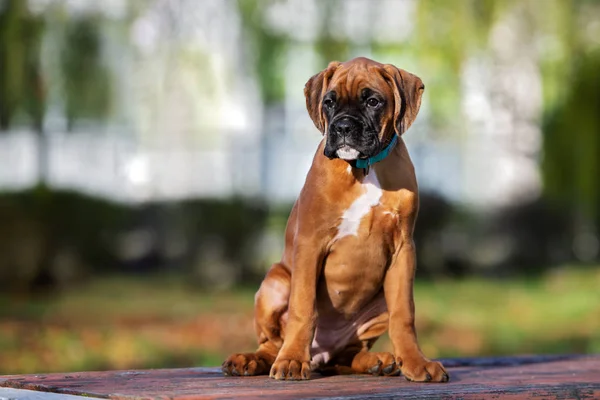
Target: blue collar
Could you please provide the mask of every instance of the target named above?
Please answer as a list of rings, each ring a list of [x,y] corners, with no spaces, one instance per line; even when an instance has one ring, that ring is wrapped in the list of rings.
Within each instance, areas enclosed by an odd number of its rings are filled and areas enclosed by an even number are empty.
[[[398,137],[395,133],[394,136],[390,143],[379,153],[376,155],[367,159],[357,159],[355,162],[355,167],[363,169],[368,167],[382,160],[387,157],[393,148],[396,144],[398,140]]]

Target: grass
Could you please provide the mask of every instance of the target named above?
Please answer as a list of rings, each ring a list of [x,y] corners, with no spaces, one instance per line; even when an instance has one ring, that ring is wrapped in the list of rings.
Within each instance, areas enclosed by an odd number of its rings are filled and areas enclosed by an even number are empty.
[[[217,366],[229,352],[252,350],[255,346],[252,318],[253,289],[242,289],[230,292],[205,293],[194,290],[180,278],[98,278],[83,286],[71,288],[58,297],[27,299],[0,297],[0,374],[34,373],[62,371],[201,366]],[[418,333],[423,350],[429,357],[471,356],[544,353],[600,353],[600,268],[577,269],[565,267],[537,279],[498,281],[475,279],[452,281],[417,282],[415,289]],[[384,337],[375,345],[378,350],[392,350],[388,338]]]

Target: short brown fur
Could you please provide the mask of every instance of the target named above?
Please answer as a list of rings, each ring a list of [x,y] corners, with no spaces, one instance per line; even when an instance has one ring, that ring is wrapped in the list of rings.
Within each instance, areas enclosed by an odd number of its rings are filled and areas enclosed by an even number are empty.
[[[338,237],[344,213],[364,192],[367,171],[349,167],[348,162],[338,159],[329,159],[323,155],[324,140],[319,145],[302,191],[290,214],[285,235],[285,248],[282,260],[271,267],[256,295],[255,310],[255,328],[259,344],[257,352],[231,355],[223,364],[223,372],[228,375],[252,375],[267,374],[276,379],[308,379],[312,370],[335,374],[364,373],[379,375],[397,375],[401,372],[408,380],[442,382],[449,379],[441,363],[425,359],[418,345],[414,323],[413,283],[416,264],[413,230],[418,211],[418,188],[413,166],[403,140],[399,137],[398,143],[387,157],[370,167],[381,190],[380,201],[361,217],[355,234]],[[363,88],[368,87],[384,95],[387,101],[380,134],[381,142],[386,142],[395,134],[401,137],[417,116],[424,87],[419,78],[391,65],[384,65],[365,58],[358,58],[345,63],[334,62],[307,82],[305,90],[307,109],[316,127],[326,136],[328,122],[321,105],[322,96],[329,90],[335,90],[341,102],[357,96]],[[374,342],[388,328],[394,354],[368,352]]]

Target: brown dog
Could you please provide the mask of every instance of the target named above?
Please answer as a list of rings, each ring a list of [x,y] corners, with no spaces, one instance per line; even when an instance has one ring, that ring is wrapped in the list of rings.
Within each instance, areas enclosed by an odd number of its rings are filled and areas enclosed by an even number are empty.
[[[222,370],[227,375],[256,375],[270,373],[271,378],[292,380],[309,379],[312,369],[327,373],[366,373],[378,375],[403,375],[411,381],[446,382],[449,378],[442,365],[424,357],[418,345],[414,322],[413,282],[416,264],[413,230],[418,211],[418,189],[413,166],[401,136],[411,125],[419,111],[424,85],[418,77],[391,65],[384,65],[365,58],[357,58],[345,63],[333,62],[323,71],[310,79],[305,87],[307,109],[316,126],[325,136],[318,149],[300,195],[291,212],[285,234],[285,249],[282,260],[271,267],[257,292],[255,300],[255,328],[259,344],[256,353],[234,354],[223,363]],[[388,327],[395,355],[367,351]]]

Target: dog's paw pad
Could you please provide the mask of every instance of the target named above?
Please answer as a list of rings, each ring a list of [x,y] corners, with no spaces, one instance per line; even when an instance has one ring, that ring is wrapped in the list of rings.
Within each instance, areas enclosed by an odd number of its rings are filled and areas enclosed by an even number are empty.
[[[449,376],[441,363],[434,361],[430,361],[423,358],[404,362],[402,366],[402,373],[407,380],[415,382],[449,382]]]
[[[276,360],[271,368],[269,376],[274,379],[279,380],[309,380],[311,371],[309,362],[283,359],[284,360]]]
[[[374,366],[368,369],[367,372],[373,375],[377,375],[376,376],[380,374],[382,365],[383,364],[381,360],[377,360],[377,364]]]
[[[389,365],[384,368],[383,369],[382,371],[384,375],[392,375],[401,373],[399,367],[398,369],[395,362],[391,362],[393,363]]]

